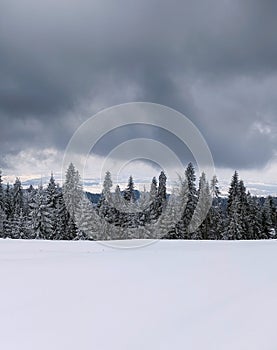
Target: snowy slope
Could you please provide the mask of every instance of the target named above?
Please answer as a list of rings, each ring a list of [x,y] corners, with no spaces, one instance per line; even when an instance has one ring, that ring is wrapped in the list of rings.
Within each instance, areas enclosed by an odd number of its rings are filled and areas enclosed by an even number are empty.
[[[113,249],[94,242],[56,242],[0,240],[0,349],[7,350],[72,350],[145,350],[185,349],[192,350],[277,350],[277,241],[243,242],[208,242],[162,241],[137,249]],[[127,242],[131,247],[134,242]]]

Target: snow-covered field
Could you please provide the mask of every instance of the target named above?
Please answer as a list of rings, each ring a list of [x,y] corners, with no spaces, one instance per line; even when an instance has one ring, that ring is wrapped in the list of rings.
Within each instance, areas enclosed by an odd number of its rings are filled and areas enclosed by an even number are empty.
[[[229,242],[160,241],[139,249],[114,249],[95,242],[64,242],[0,240],[0,349],[7,350],[77,350],[155,350],[186,350],[277,350],[277,241]],[[139,243],[128,241],[129,246]]]

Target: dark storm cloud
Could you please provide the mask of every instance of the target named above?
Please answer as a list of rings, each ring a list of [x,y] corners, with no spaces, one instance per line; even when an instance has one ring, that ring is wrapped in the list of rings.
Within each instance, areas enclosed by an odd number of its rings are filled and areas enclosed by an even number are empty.
[[[276,133],[277,83],[277,3],[273,1],[170,1],[75,1],[23,1],[2,0],[0,6],[0,82],[1,154],[17,153],[24,148],[40,149],[46,147],[63,149],[78,124],[100,109],[115,104],[139,100],[164,104],[182,112],[198,126],[211,148],[217,165],[235,167],[261,166],[271,159],[277,147]],[[156,132],[155,137],[163,141],[165,136]],[[135,130],[129,133],[131,138],[137,135]],[[106,142],[114,144],[114,139]]]

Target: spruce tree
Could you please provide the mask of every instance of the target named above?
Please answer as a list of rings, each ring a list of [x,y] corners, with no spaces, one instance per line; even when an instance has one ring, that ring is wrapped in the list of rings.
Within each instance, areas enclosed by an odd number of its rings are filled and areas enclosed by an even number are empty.
[[[12,191],[13,199],[13,206],[14,214],[18,215],[19,217],[21,209],[23,209],[23,191],[20,179],[18,178],[17,177],[13,187],[13,193]]]
[[[188,239],[192,237],[192,233],[190,231],[189,226],[191,222],[197,203],[197,193],[195,181],[196,181],[195,171],[194,167],[192,163],[189,163],[186,169],[185,174],[186,181],[188,190],[187,197],[187,201],[185,209],[183,215],[183,228],[185,229],[183,233],[183,238]]]
[[[131,202],[129,201],[133,201],[135,200],[134,187],[134,183],[133,178],[134,177],[130,176],[128,182],[128,184],[125,190],[124,191],[124,196],[123,196],[126,201]]]
[[[209,183],[207,182],[205,173],[203,172],[199,180],[198,196],[197,201],[197,205],[194,212],[189,228],[192,233],[192,238],[197,239],[208,239],[211,225],[211,214],[210,210],[212,203],[212,197],[210,193]]]
[[[5,210],[4,195],[3,183],[2,176],[2,172],[0,169],[0,209],[4,211]]]
[[[233,201],[237,200],[239,193],[239,178],[238,173],[236,170],[233,176],[231,183],[228,194],[227,207],[227,212],[229,215],[232,205]]]
[[[67,210],[69,213],[72,220],[75,221],[76,212],[78,208],[79,204],[83,197],[83,193],[82,186],[79,173],[75,168],[73,164],[71,163],[67,169],[65,181],[63,185],[63,195],[64,201],[66,205]],[[75,226],[71,222],[71,227]]]
[[[167,196],[166,189],[166,184],[167,178],[164,172],[165,171],[161,171],[160,175],[159,176],[159,183],[157,195],[158,202],[159,208],[157,209],[161,212],[163,208],[166,203]]]
[[[13,196],[13,190],[10,186],[8,182],[6,187],[4,199],[5,205],[5,210],[6,218],[7,220],[12,219],[14,213]]]
[[[6,220],[6,216],[4,211],[3,208],[0,207],[0,238],[5,238],[4,227],[5,222]]]
[[[37,239],[53,239],[53,229],[52,225],[49,205],[47,202],[47,198],[41,184],[36,194],[33,199],[33,203],[30,203],[31,211],[30,215],[31,217],[31,223],[36,240]]]

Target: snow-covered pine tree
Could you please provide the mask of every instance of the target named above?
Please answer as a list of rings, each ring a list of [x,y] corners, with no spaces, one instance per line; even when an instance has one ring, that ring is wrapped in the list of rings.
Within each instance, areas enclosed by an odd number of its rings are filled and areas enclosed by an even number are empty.
[[[228,194],[227,207],[227,214],[229,214],[232,206],[233,201],[237,200],[239,193],[239,178],[238,173],[239,172],[235,171],[233,176],[232,179]]]
[[[30,202],[31,212],[30,214],[31,218],[31,223],[36,240],[37,239],[53,239],[53,230],[52,226],[50,210],[46,195],[41,185],[40,185],[37,192],[33,198],[32,204]]]
[[[249,231],[249,223],[247,219],[247,216],[249,212],[249,210],[246,189],[243,180],[240,180],[239,183],[239,190],[238,194],[239,204],[239,214],[240,222],[242,229],[242,234],[241,232],[242,238],[243,239],[248,239]]]
[[[167,198],[166,185],[167,178],[163,170],[160,174],[159,177],[159,182],[157,194],[157,198],[158,208],[157,207],[158,212],[158,216],[161,214],[166,205]]]
[[[2,172],[0,168],[0,208],[4,211],[5,206],[4,199],[4,191],[3,187]]]
[[[211,214],[210,210],[212,203],[212,197],[210,193],[209,183],[206,179],[205,173],[203,172],[200,177],[199,182],[197,204],[191,221],[189,227],[190,232],[192,232],[192,238],[195,239],[205,239],[205,240],[209,239],[209,234],[211,226]]]
[[[53,230],[53,237],[55,236],[55,232],[57,228],[58,215],[57,208],[60,192],[60,191],[57,186],[52,172],[46,191],[47,203],[49,207],[49,217],[51,221],[51,225]]]
[[[12,218],[14,213],[13,198],[13,190],[10,186],[8,182],[7,184],[4,196],[5,210],[5,212],[7,220]]]
[[[219,199],[220,197],[220,190],[218,184],[218,180],[216,176],[217,175],[214,175],[211,181],[210,186],[210,193],[212,197],[212,205],[209,212],[210,224],[209,239],[221,239],[222,235],[223,225],[223,214]]]
[[[92,221],[92,212],[93,210],[91,202],[84,195],[84,197],[81,201],[78,208],[76,217],[77,235],[76,239],[83,240],[87,239],[92,236],[92,226],[93,228]]]
[[[243,238],[242,231],[243,233],[243,229],[241,225],[240,208],[239,209],[240,204],[238,198],[239,197],[234,197],[232,201],[232,205],[229,209],[229,216],[227,225],[223,234],[223,239],[230,240],[238,240]]]
[[[1,206],[0,209],[0,238],[5,238],[4,227],[5,222],[6,220],[6,216],[3,208]]]
[[[232,178],[228,196],[227,205],[227,209],[226,228],[225,232],[227,232],[228,239],[231,239],[232,229],[237,228],[233,233],[233,239],[248,239],[248,231],[249,229],[248,224],[247,215],[249,211],[247,198],[246,189],[242,180],[239,180],[238,174],[239,173],[235,172]],[[237,231],[240,230],[240,232]]]
[[[135,201],[134,186],[135,188],[133,178],[134,177],[130,176],[128,182],[128,184],[125,190],[124,189],[124,193],[123,196],[125,200],[129,202],[132,201],[132,202]]]
[[[174,192],[175,196],[176,207],[179,217],[178,221],[177,221],[174,229],[168,233],[168,236],[164,238],[175,239],[183,239],[186,237],[187,227],[185,224],[183,217],[187,203],[188,199],[188,188],[187,179],[182,177],[183,176],[178,176],[179,178],[176,189]]]
[[[104,198],[105,198],[108,202],[111,196],[111,189],[113,185],[110,171],[107,171],[105,175],[104,181],[103,184],[103,189],[102,193]]]
[[[83,195],[83,191],[79,173],[75,168],[73,164],[71,162],[67,170],[66,175],[65,181],[63,185],[63,196],[66,207],[72,220],[75,221],[76,212],[78,208],[79,204],[82,199]],[[73,228],[73,224],[71,221],[71,227]]]
[[[272,201],[272,197],[268,196],[265,200],[262,210],[262,223],[263,237],[266,238],[273,238],[275,235],[275,230],[273,220],[272,221],[274,213],[273,212]]]
[[[157,182],[156,177],[153,177],[152,180],[150,190],[150,198],[152,201],[156,200],[158,192]]]
[[[102,217],[109,217],[111,216],[112,200],[111,190],[113,183],[112,184],[111,173],[107,171],[104,178],[103,187],[100,199],[98,203],[97,208],[98,214]]]
[[[159,210],[158,191],[157,182],[156,177],[153,177],[151,184],[150,191],[150,196],[149,211],[148,213],[149,217],[149,221],[153,223],[158,218],[159,214]]]
[[[120,187],[118,184],[115,189],[114,196],[113,194],[112,202],[115,207],[120,208],[122,204],[122,197]]]
[[[190,162],[187,167],[185,172],[185,176],[188,190],[187,197],[187,202],[183,215],[183,221],[182,225],[184,230],[183,235],[183,239],[190,239],[192,236],[190,231],[189,230],[189,226],[191,222],[197,203],[197,196],[196,181],[195,170],[193,164]]]
[[[177,238],[177,230],[176,226],[178,222],[180,219],[180,200],[177,196],[174,190],[172,194],[171,194],[167,204],[162,213],[162,214],[157,221],[154,226],[154,229],[153,238]]]
[[[19,217],[21,209],[23,209],[23,191],[20,179],[18,178],[16,178],[13,188],[12,197],[13,195],[13,202],[14,214],[18,215]]]
[[[244,219],[247,223],[248,230],[247,235],[247,239],[258,239],[260,238],[262,233],[261,220],[261,212],[259,204],[257,200],[257,198],[252,197],[249,191],[247,194],[247,203],[248,203],[246,215]]]
[[[23,210],[21,207],[19,215],[16,211],[13,218],[11,222],[11,238],[16,239],[24,239],[29,238],[29,234],[28,221],[25,215],[24,214]]]
[[[54,240],[64,240],[68,239],[67,234],[69,233],[68,226],[69,218],[69,214],[66,208],[63,197],[63,194],[61,190],[58,190],[58,195],[56,203],[56,228],[53,237]],[[71,233],[70,236],[71,238]]]

